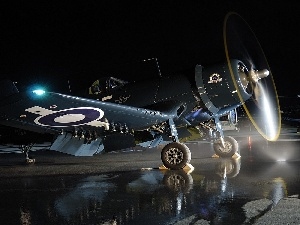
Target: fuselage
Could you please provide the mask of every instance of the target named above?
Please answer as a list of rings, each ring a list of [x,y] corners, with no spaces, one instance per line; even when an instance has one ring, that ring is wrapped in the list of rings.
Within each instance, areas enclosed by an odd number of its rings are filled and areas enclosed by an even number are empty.
[[[179,75],[172,77],[161,77],[153,79],[144,80],[140,82],[134,82],[112,88],[108,86],[105,88],[101,87],[102,92],[95,94],[90,94],[91,97],[103,101],[112,102],[137,107],[164,112],[176,112],[178,118],[185,118],[189,120],[191,117],[191,113],[193,114],[200,109],[205,113],[205,106],[201,100],[194,81],[183,75]],[[198,118],[204,120],[209,119],[209,114],[206,115]],[[189,122],[193,122],[194,119],[189,121]],[[198,123],[202,121],[197,121]],[[105,85],[107,85],[106,81]]]

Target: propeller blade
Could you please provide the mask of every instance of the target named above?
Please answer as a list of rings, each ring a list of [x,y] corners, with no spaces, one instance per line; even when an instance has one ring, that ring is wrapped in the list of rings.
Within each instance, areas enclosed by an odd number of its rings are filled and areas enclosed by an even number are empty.
[[[252,94],[251,98],[243,104],[243,106],[250,120],[260,134],[266,139],[270,141],[275,141],[279,137],[281,126],[281,118],[278,97],[272,74],[262,49],[254,34],[249,26],[238,14],[232,12],[227,14],[224,21],[223,32],[225,51],[227,62],[231,72],[231,75],[240,99],[243,102],[242,94],[235,79],[230,59],[237,59],[243,62],[245,66],[245,72],[240,74],[244,88],[248,90],[249,89]]]

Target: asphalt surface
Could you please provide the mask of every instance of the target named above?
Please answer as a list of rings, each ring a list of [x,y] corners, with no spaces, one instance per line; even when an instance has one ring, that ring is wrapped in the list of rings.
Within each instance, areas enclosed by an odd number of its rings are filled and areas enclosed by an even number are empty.
[[[213,152],[210,142],[188,142],[187,144],[191,150],[193,171],[169,171],[158,169],[162,164],[160,158],[160,149],[151,149],[135,148],[97,155],[92,157],[75,157],[45,149],[33,152],[36,162],[30,166],[25,163],[23,154],[17,153],[10,153],[0,154],[0,196],[2,200],[0,206],[0,213],[3,224],[300,224],[299,208],[300,204],[299,194],[300,180],[300,153],[299,148],[300,136],[295,129],[283,129],[280,139],[275,143],[265,141],[255,132],[242,132],[230,131],[225,134],[233,136],[238,140],[241,158],[237,160],[228,160],[212,158]]]

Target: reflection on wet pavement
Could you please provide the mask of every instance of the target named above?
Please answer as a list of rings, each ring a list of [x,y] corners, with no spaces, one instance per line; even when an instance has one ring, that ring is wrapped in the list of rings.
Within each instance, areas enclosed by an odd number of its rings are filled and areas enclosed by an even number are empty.
[[[288,146],[280,142],[275,144],[256,142],[250,146],[247,141],[240,141],[242,159],[215,159],[195,154],[192,160],[194,171],[190,172],[153,169],[145,169],[123,172],[112,172],[103,174],[67,176],[67,175],[36,177],[23,177],[0,180],[0,196],[2,200],[0,206],[2,224],[185,224],[243,224],[252,224],[259,216],[278,204],[280,200],[292,195],[299,196],[300,174],[299,153],[296,152],[297,147]],[[275,160],[280,151],[285,153],[285,160]],[[194,144],[191,149],[198,148],[204,145]],[[258,201],[261,208],[250,205]],[[300,146],[298,142],[292,146]]]

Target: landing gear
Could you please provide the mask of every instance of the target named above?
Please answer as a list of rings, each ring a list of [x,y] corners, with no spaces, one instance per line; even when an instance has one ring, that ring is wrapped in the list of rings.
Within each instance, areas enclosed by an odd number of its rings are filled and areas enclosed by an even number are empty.
[[[238,151],[238,144],[236,140],[230,136],[227,136],[223,138],[223,144],[221,138],[213,143],[213,147],[215,152],[219,157],[223,157],[226,158],[234,156]]]
[[[213,147],[215,152],[218,157],[222,157],[226,158],[233,157],[239,158],[240,156],[238,152],[238,144],[236,140],[233,137],[229,136],[224,136],[223,129],[222,131],[221,123],[218,116],[213,119],[215,120],[216,128],[219,134],[219,139],[215,140],[213,144]]]
[[[190,162],[191,158],[191,153],[189,149],[186,145],[179,143],[178,136],[178,134],[173,120],[169,118],[166,129],[168,131],[169,135],[172,139],[173,142],[172,142],[168,144],[162,149],[161,154],[161,159],[163,163],[164,167],[174,170],[178,170],[183,168]]]
[[[165,167],[169,168],[170,169],[177,170],[182,169],[185,165],[189,163],[191,159],[191,153],[189,149],[186,145],[177,142],[173,142],[168,144],[162,149],[161,154],[161,159]]]

